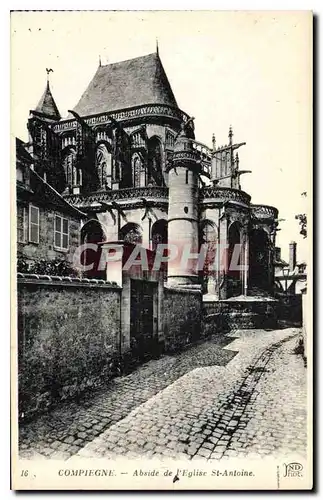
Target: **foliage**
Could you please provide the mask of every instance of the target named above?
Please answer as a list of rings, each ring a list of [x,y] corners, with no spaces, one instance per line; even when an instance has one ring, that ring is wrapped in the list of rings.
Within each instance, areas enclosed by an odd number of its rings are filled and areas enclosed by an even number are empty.
[[[307,236],[307,215],[304,213],[300,214],[295,215],[295,219],[299,221],[300,227],[300,233],[305,239]],[[305,197],[307,196],[307,192],[306,191],[302,193],[301,192],[301,196]]]
[[[297,214],[295,217],[296,220],[299,220],[300,228],[300,233],[305,239],[307,236],[307,215],[305,214]]]
[[[17,272],[34,274],[50,276],[63,276],[78,277],[79,275],[78,271],[67,261],[63,259],[57,258],[51,260],[41,259],[34,261],[29,261],[24,255],[19,255],[17,259]]]

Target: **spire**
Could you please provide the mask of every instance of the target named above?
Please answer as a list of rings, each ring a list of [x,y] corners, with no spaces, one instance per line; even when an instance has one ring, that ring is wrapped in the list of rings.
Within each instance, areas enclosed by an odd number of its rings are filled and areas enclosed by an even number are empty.
[[[103,66],[102,65],[101,60],[101,55],[99,55],[99,67]]]
[[[232,141],[233,135],[232,127],[230,124],[229,131],[229,135],[228,133],[229,141],[229,145],[232,145]]]
[[[47,81],[45,90],[37,106],[34,111],[44,115],[49,118],[55,120],[59,120],[61,117],[54,99],[51,92],[50,88],[49,79],[49,73],[54,71],[50,68],[46,68],[47,77]]]
[[[235,159],[236,167],[237,171],[239,168],[239,156],[237,151]]]
[[[216,149],[216,142],[215,135],[213,132],[212,137],[212,147],[214,153]]]
[[[156,53],[159,57],[159,49],[158,42],[158,38],[156,38]]]

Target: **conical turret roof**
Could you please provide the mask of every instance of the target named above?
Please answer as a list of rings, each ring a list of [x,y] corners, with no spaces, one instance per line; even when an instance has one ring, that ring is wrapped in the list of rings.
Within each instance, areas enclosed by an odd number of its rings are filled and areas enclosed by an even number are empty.
[[[74,109],[80,116],[86,116],[140,106],[146,104],[153,104],[168,105],[173,107],[177,107],[177,103],[166,74],[159,57],[158,52],[124,61],[102,66],[99,66],[91,82]]]
[[[37,106],[34,111],[47,116],[48,117],[57,120],[61,119],[61,116],[58,110],[57,106],[53,97],[50,88],[49,83],[47,80],[47,84],[44,92]]]

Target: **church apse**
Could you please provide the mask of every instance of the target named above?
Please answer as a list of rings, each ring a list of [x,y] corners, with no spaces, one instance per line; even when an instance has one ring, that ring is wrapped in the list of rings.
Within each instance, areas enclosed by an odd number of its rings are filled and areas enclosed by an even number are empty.
[[[195,139],[194,119],[179,108],[161,63],[159,54],[155,53],[114,64],[100,65],[88,87],[74,110],[70,110],[66,119],[61,119],[48,85],[46,89],[46,107],[43,99],[37,109],[31,112],[29,123],[30,137],[29,150],[42,160],[42,164],[55,188],[62,193],[67,201],[91,217],[95,214],[110,224],[109,234],[132,240],[133,231],[123,234],[122,229],[129,224],[141,224],[141,242],[146,248],[153,249],[158,239],[171,243],[179,241],[181,245],[192,244],[192,252],[197,251],[201,241],[200,232],[202,219],[210,219],[211,225],[206,230],[205,236],[209,246],[220,245],[219,251],[228,246],[226,263],[231,260],[235,247],[241,245],[242,256],[238,264],[249,265],[249,269],[241,272],[228,269],[196,274],[193,269],[183,274],[181,270],[168,267],[170,282],[203,288],[203,292],[217,300],[249,293],[249,288],[259,285],[267,290],[271,289],[272,247],[276,230],[277,210],[272,207],[252,205],[250,195],[241,189],[241,176],[251,171],[240,169],[240,160],[237,150],[246,143],[233,141],[233,130],[230,125],[227,144],[217,145],[213,134],[211,147]],[[259,233],[250,232],[257,227],[268,229],[268,240]],[[120,79],[126,83],[120,88]],[[140,87],[132,82],[141,81]]]

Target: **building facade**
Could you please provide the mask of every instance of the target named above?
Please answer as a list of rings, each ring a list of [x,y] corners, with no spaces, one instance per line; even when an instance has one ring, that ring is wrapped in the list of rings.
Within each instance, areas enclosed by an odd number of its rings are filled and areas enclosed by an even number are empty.
[[[42,177],[35,171],[36,161],[26,150],[22,141],[16,138],[16,199],[17,221],[17,245],[18,271],[25,272],[37,272],[41,274],[52,274],[57,266],[57,272],[71,272],[73,268],[73,256],[80,243],[80,232],[83,219],[87,216],[71,205]]]

